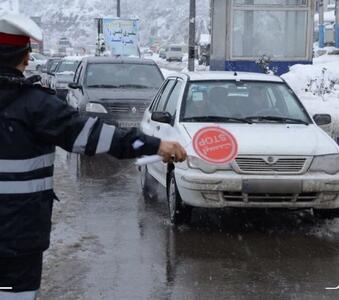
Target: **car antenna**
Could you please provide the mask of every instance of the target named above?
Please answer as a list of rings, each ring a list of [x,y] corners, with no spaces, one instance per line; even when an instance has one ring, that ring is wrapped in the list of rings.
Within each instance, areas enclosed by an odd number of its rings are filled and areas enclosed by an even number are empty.
[[[237,71],[234,71],[234,76],[238,76]]]

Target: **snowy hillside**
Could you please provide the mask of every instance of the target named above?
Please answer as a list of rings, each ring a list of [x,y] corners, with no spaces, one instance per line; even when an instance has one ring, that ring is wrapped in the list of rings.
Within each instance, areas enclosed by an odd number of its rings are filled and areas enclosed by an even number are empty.
[[[84,47],[95,44],[96,31],[95,18],[110,15],[114,17],[116,12],[114,5],[115,1],[111,0],[29,0],[0,0],[0,12],[4,10],[18,10],[18,2],[20,12],[24,13],[30,16],[41,16],[47,46],[52,47],[56,47],[57,40],[63,36],[69,36],[75,45]],[[168,41],[181,43],[187,40],[188,32],[188,15],[189,1],[185,0],[159,0],[155,1],[141,0],[121,0],[121,13],[122,17],[139,17],[141,22],[141,40],[145,45],[152,36],[152,40],[159,38],[163,41]],[[197,0],[198,32],[201,27],[205,31],[208,23],[209,13],[209,0]]]
[[[0,14],[1,14],[7,11],[16,12],[20,11],[19,10],[19,0],[0,0]]]

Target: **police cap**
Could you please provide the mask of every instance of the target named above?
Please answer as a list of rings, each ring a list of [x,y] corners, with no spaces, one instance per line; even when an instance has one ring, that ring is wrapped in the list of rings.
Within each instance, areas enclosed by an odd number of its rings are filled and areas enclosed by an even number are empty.
[[[23,15],[19,14],[7,14],[0,15],[0,46],[23,47],[27,47],[30,43],[30,39],[32,38],[37,41],[42,41],[42,32],[36,23],[29,18]]]

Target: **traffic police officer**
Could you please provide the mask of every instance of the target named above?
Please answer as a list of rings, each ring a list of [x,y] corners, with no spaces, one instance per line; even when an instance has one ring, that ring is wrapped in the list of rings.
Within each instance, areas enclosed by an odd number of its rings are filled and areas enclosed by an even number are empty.
[[[42,267],[42,254],[49,246],[50,239],[52,207],[55,196],[53,189],[53,167],[56,145],[70,152],[90,155],[101,153],[107,153],[118,158],[132,158],[143,155],[160,154],[166,162],[170,160],[183,161],[186,157],[186,152],[178,143],[162,141],[156,138],[144,135],[136,130],[124,131],[104,123],[100,119],[83,117],[75,110],[54,96],[53,92],[38,85],[35,77],[25,78],[23,74],[29,61],[30,37],[40,42],[43,37],[38,26],[30,19],[21,15],[6,15],[0,16],[0,180],[0,299],[34,299],[40,286]]]

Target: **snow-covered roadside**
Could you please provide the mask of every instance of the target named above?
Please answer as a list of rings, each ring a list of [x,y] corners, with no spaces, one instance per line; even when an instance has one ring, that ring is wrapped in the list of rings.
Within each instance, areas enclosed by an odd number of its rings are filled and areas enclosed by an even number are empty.
[[[330,55],[326,54],[316,58],[314,58],[313,65],[300,65],[300,64],[292,66],[289,72],[281,76],[289,84],[299,97],[309,112],[313,115],[317,113],[324,113],[331,114],[333,121],[330,131],[331,134],[335,136],[339,136],[339,55]],[[317,95],[317,91],[328,89],[328,93],[324,93],[323,95]],[[309,91],[309,83],[313,80],[311,91]],[[324,84],[324,88],[318,87],[322,84]],[[331,82],[333,82],[333,86],[331,88]]]

